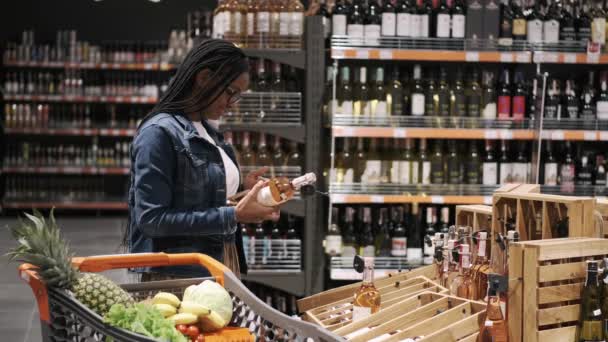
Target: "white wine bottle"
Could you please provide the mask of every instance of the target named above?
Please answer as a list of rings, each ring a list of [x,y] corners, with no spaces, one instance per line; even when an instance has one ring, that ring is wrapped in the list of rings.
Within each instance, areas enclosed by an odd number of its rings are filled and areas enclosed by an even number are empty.
[[[268,185],[260,190],[257,195],[257,202],[262,205],[272,207],[283,203],[292,199],[296,191],[299,191],[303,186],[314,185],[317,179],[315,173],[308,173],[306,174],[291,180],[285,177],[274,177],[268,180]],[[236,205],[240,199],[244,197],[249,191],[249,190],[238,193],[228,199],[228,205]]]

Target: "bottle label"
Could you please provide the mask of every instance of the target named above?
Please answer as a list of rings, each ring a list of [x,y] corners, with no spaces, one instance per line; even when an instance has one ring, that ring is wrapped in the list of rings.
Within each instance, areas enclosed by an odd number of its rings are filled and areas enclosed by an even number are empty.
[[[577,102],[575,105],[568,104],[566,108],[568,114],[568,118],[572,119],[576,119],[578,117],[579,107]]]
[[[431,236],[431,240],[432,242],[430,247],[427,243],[424,243],[424,247],[423,252],[424,254],[423,263],[427,265],[432,264],[434,260],[435,246],[435,244],[433,239]]]
[[[513,22],[513,36],[520,36],[525,37],[526,35],[526,20],[524,19],[514,19]]]
[[[232,30],[236,35],[241,35],[242,33],[242,15],[240,12],[237,12],[233,13],[233,20],[234,26]]]
[[[362,320],[370,316],[371,316],[371,308],[369,307],[363,307],[355,305],[353,307],[352,321],[355,322]]]
[[[498,99],[498,118],[501,119],[508,119],[510,118],[511,108],[511,97],[509,96],[499,96]]]
[[[395,184],[399,184],[400,178],[399,180],[400,174],[399,169],[400,165],[400,161],[396,160],[392,160],[394,161],[390,161],[390,183]]]
[[[449,14],[437,14],[436,20],[437,20],[436,34],[438,38],[449,38],[450,36],[450,25],[451,19]]]
[[[424,38],[429,37],[429,15],[425,15],[419,15],[420,20],[420,24],[419,37],[423,37]]]
[[[545,163],[544,168],[544,184],[547,185],[557,185],[558,172],[558,167],[557,163]]]
[[[247,13],[247,35],[249,36],[253,36],[255,32],[254,33],[255,23],[255,18],[254,13]]]
[[[408,37],[411,35],[410,30],[411,25],[412,25],[411,21],[412,21],[411,15],[408,13],[398,13],[397,16],[397,36],[404,37]]]
[[[407,251],[407,256],[408,262],[417,262],[421,261],[423,256],[422,249],[422,248],[417,247],[415,248],[408,248]]]
[[[392,249],[391,250],[391,255],[393,256],[402,257],[407,255],[407,238],[405,237],[393,237],[391,240]]]
[[[410,31],[410,36],[413,37],[421,37],[421,24],[422,18],[421,20],[422,15],[413,14],[412,16],[411,14]]]
[[[279,204],[273,197],[269,186],[266,186],[259,191],[257,197],[257,202],[262,205],[271,207]]]
[[[548,99],[545,108],[545,118],[553,118],[551,119],[557,118],[557,104],[555,101],[555,100]]]
[[[561,30],[560,35],[560,39],[566,41],[572,41],[576,40],[576,32],[575,27],[562,27]]]
[[[395,36],[396,32],[396,14],[394,13],[383,13],[382,16],[382,36]]]
[[[411,184],[417,184],[420,182],[419,169],[419,163],[416,161],[412,161],[411,164]]]
[[[469,161],[467,164],[466,176],[466,180],[467,184],[479,184],[481,180],[480,179],[480,175],[479,164],[475,161]]]
[[[511,38],[513,33],[512,22],[507,18],[503,18],[500,25],[500,37],[503,38]]]
[[[410,180],[411,176],[410,174],[411,162],[407,161],[400,161],[398,171],[399,169],[399,178],[398,183],[403,184],[410,184]]]
[[[555,43],[559,42],[560,26],[559,22],[558,21],[553,19],[554,20],[549,20],[544,22],[544,41],[547,43]]]
[[[349,36],[356,37],[363,37],[364,35],[364,29],[363,25],[359,24],[349,24],[347,27],[347,33]]]
[[[354,183],[354,172],[353,168],[347,168],[345,170],[343,178],[343,182],[348,184],[353,183]]]
[[[444,169],[443,160],[439,162],[431,162],[431,183],[434,184],[441,184],[445,183],[444,174]],[[458,172],[458,176],[459,178],[459,174]]]
[[[525,115],[525,107],[526,109],[525,100],[525,96],[519,95],[515,96],[513,96],[512,101],[512,114],[513,120],[523,120]]]
[[[527,163],[521,163],[517,162],[512,164],[512,176],[513,182],[518,183],[526,183],[527,181]]]
[[[597,101],[596,105],[597,109],[597,118],[600,120],[608,120],[608,101]]]
[[[496,185],[497,181],[497,163],[495,162],[487,162],[483,164],[482,177],[483,181],[483,185]]]
[[[326,254],[335,255],[340,255],[342,251],[342,237],[339,235],[327,235],[326,238]]]
[[[367,184],[380,184],[381,168],[381,164],[382,164],[380,160],[367,160],[365,163],[365,169],[363,174],[361,177],[361,182]]]
[[[284,36],[285,36],[289,35],[290,17],[290,13],[288,12],[281,12],[279,15],[279,35]]]
[[[332,34],[335,35],[341,35],[343,36],[347,34],[346,30],[347,24],[346,26],[347,19],[346,15],[340,14],[334,14],[332,17]]]
[[[269,33],[270,31],[270,13],[268,12],[258,12],[257,15],[257,29],[259,33]]]
[[[343,101],[340,106],[340,110],[341,114],[348,115],[353,115],[353,102],[351,101]]]
[[[366,246],[361,248],[361,255],[364,257],[375,257],[375,246],[373,245],[369,245],[371,246]]]
[[[512,183],[512,172],[513,164],[511,163],[505,162],[507,163],[501,163],[500,166],[499,174],[500,180],[500,184]]]
[[[527,32],[528,42],[533,43],[541,43],[543,40],[543,22],[539,19],[534,19],[536,20],[531,20],[527,22]]]
[[[559,181],[560,179],[561,190],[564,192],[573,192],[574,190],[575,168],[573,164],[563,164],[560,169],[560,176]]]
[[[455,38],[465,38],[466,16],[462,14],[455,14],[453,15],[452,16],[452,37]]]
[[[365,43],[369,45],[378,45],[379,43],[379,39],[375,39],[380,37],[381,35],[381,27],[380,25],[372,24],[367,24],[369,25],[364,25],[364,31]]]
[[[421,116],[424,115],[425,107],[425,98],[424,94],[418,93],[414,93],[411,97],[411,115]]]
[[[431,162],[429,161],[423,161],[422,164],[422,172],[421,176],[422,184],[431,184]]]
[[[579,27],[578,30],[578,36],[577,40],[582,41],[582,42],[587,41],[591,39],[591,27]]]
[[[375,103],[375,107],[373,111],[373,115],[381,117],[386,116],[388,116],[388,112],[387,105],[386,101],[378,101]]]
[[[483,118],[486,119],[495,119],[497,115],[497,106],[496,102],[489,102],[484,106],[483,111]]]
[[[477,94],[473,94],[468,96],[466,108],[467,108],[467,116],[472,117],[481,117],[481,113],[480,111],[481,107],[480,105],[481,101],[481,97]]]
[[[280,13],[278,12],[271,12],[270,15],[270,31],[272,35],[278,36],[279,35],[280,25]]]
[[[301,12],[291,12],[289,23],[289,35],[294,36],[301,36],[303,33],[304,14]]]
[[[485,257],[486,255],[486,246],[487,244],[486,239],[479,239],[479,240],[478,257]]]
[[[602,45],[606,43],[606,19],[604,18],[597,18],[597,17],[593,19],[592,25],[591,36],[592,42],[602,44]]]
[[[453,116],[465,116],[466,114],[465,109],[466,111],[466,102],[464,94],[460,93],[458,93],[451,96],[455,100],[452,104],[452,108],[451,109]]]

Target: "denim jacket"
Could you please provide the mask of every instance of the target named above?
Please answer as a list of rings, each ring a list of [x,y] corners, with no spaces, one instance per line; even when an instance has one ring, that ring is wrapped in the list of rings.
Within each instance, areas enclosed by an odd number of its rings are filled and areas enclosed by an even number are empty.
[[[182,253],[194,252],[206,254],[222,262],[224,242],[231,241],[236,242],[241,272],[246,273],[247,269],[243,249],[241,232],[237,227],[234,207],[226,207],[226,185],[225,171],[221,156],[216,147],[198,135],[193,123],[184,116],[163,113],[155,116],[144,123],[134,139],[131,152],[131,182],[129,192],[130,217],[128,231],[130,253],[153,252]],[[149,269],[143,270],[187,277],[197,277],[208,276],[208,272],[199,266],[175,266]],[[204,127],[219,147],[223,149],[236,164],[235,154],[230,145],[224,143],[222,135],[204,121]]]

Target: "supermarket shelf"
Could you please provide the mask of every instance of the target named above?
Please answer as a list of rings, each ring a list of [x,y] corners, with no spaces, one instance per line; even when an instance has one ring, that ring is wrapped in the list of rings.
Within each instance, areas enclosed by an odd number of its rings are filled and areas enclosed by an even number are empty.
[[[85,69],[108,70],[126,70],[143,71],[147,70],[156,71],[160,70],[165,71],[175,69],[177,65],[166,63],[102,63],[80,62],[50,62],[48,61],[44,62],[31,61],[27,62],[19,61],[12,61],[4,64],[5,67],[39,68],[54,69]]]
[[[381,204],[402,203],[418,203],[441,204],[492,204],[492,196],[478,196],[472,195],[450,196],[406,195],[349,195],[332,193],[330,196],[333,204],[354,204],[377,203]]]
[[[5,128],[5,134],[10,135],[34,135],[57,136],[103,136],[126,137],[132,137],[135,133],[135,129],[93,128]]]
[[[87,103],[113,103],[136,104],[155,104],[159,100],[155,97],[135,96],[87,96],[65,95],[33,95],[11,94],[7,94],[3,97],[5,101],[28,101],[51,102]]]
[[[532,59],[532,53],[527,51],[517,52],[462,51],[434,50],[424,50],[420,49],[412,50],[384,49],[362,48],[353,48],[331,47],[331,58],[336,59],[380,60],[422,61],[447,62],[475,62],[498,63],[530,63]]]
[[[53,208],[60,209],[83,210],[127,210],[128,206],[126,202],[120,201],[88,201],[84,202],[80,201],[59,201],[55,202],[39,201],[5,201],[2,203],[2,207],[9,209],[30,209],[34,208],[43,209],[49,209]]]
[[[13,167],[8,166],[2,168],[2,172],[6,174],[57,174],[90,175],[128,175],[130,171],[130,168],[116,167],[26,167],[19,167],[21,166]]]
[[[275,288],[297,296],[304,296],[306,284],[305,279],[305,274],[302,272],[275,272],[271,271],[249,270],[248,274],[242,276],[242,280],[246,281],[250,281]]]
[[[265,133],[274,135],[301,143],[305,143],[305,137],[306,131],[304,125],[294,124],[295,125],[284,124],[262,123],[240,123],[226,122],[220,124],[220,130],[225,131],[229,130],[232,131],[252,131]]]
[[[491,196],[495,190],[500,187],[497,185],[466,184],[430,184],[426,185],[418,184],[372,184],[352,183],[348,184],[344,183],[330,183],[330,192],[334,194],[353,195],[367,194],[384,195],[397,195],[446,196],[469,196],[474,195]]]
[[[570,188],[563,187],[559,185],[553,186],[541,185],[541,193],[554,194],[559,195],[578,196],[582,196],[603,197],[608,195],[608,191],[606,186],[584,185],[575,185],[574,188]]]
[[[493,139],[516,140],[531,140],[535,138],[535,132],[532,130],[489,129],[479,129],[429,128],[407,128],[381,127],[358,127],[334,126],[332,129],[334,137],[365,137],[388,138],[417,138],[440,139]]]
[[[559,140],[582,141],[608,141],[608,131],[579,130],[543,130],[541,135],[543,139],[550,140]]]
[[[261,49],[245,48],[243,50],[246,55],[250,57],[270,59],[276,62],[289,65],[300,69],[304,69],[306,64],[306,55],[305,51],[297,49]]]
[[[386,276],[390,273],[395,273],[400,271],[409,270],[423,266],[421,262],[408,262],[405,257],[374,257],[374,276],[377,278]],[[333,280],[351,280],[360,281],[362,278],[362,274],[355,271],[353,267],[353,257],[332,257],[330,267],[330,278]]]

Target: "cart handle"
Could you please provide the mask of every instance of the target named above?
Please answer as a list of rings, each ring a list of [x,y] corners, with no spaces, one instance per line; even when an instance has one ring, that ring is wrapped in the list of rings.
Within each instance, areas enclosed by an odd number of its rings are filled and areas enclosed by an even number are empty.
[[[231,272],[225,265],[207,255],[195,253],[172,254],[160,253],[136,253],[132,254],[127,254],[105,255],[86,257],[76,257],[72,258],[72,265],[83,272],[100,272],[112,269],[155,266],[196,265],[200,265],[205,267],[220,285],[224,286],[224,272]],[[50,324],[50,314],[47,287],[37,273],[38,267],[25,263],[20,265],[18,269],[20,278],[29,284],[35,296],[37,303],[41,320]]]
[[[224,273],[230,271],[227,267],[218,261],[204,254],[194,253],[169,254],[163,253],[134,253],[132,254],[125,254],[105,255],[85,257],[76,257],[72,259],[72,264],[81,271],[86,272],[100,272],[112,269],[161,266],[190,265],[200,265],[205,267],[220,285],[224,286]]]

